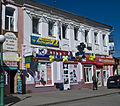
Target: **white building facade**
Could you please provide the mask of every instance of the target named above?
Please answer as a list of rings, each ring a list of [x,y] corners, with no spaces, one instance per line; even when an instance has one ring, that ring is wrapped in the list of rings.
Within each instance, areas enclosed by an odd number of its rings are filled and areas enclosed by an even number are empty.
[[[94,73],[99,77],[99,82],[98,86],[103,86],[107,79],[103,78],[108,74],[103,75],[104,58],[109,57],[109,36],[113,27],[91,20],[59,9],[58,9],[41,4],[34,1],[24,0],[21,2],[14,0],[14,3],[19,3],[22,10],[23,15],[21,24],[23,24],[23,35],[21,47],[22,49],[21,53],[22,61],[22,67],[21,69],[25,75],[26,92],[35,92],[60,89],[61,90],[66,90],[71,89],[75,87],[92,87],[92,77]],[[81,44],[79,43],[84,43],[86,47],[82,53],[76,48]],[[112,75],[112,69],[110,69],[109,76]],[[76,53],[81,54],[76,56]],[[3,25],[3,29],[4,27],[6,25]],[[17,27],[14,29],[17,30]],[[92,60],[90,59],[92,56]]]

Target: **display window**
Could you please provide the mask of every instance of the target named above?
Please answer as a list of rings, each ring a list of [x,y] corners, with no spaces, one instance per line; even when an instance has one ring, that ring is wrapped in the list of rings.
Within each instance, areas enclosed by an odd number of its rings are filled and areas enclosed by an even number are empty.
[[[68,66],[70,77],[70,84],[76,84],[77,82],[77,65],[75,64],[69,64]]]
[[[86,83],[91,83],[92,81],[92,68],[90,67],[84,67],[84,79]]]
[[[37,66],[37,70],[35,72],[35,87],[46,86],[52,86],[53,84],[52,76],[51,63],[38,63]]]

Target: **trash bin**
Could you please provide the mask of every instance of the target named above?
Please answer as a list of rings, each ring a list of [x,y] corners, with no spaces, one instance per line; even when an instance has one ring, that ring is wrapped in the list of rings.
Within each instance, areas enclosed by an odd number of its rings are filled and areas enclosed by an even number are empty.
[[[59,89],[62,90],[63,90],[63,83],[60,83],[59,85]]]

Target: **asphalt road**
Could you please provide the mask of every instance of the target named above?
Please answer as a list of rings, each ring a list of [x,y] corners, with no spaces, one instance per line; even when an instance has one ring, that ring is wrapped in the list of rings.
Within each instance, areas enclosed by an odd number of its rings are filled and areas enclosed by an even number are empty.
[[[92,98],[81,100],[74,101],[70,102],[57,104],[51,106],[119,106],[120,106],[120,94],[118,93],[119,94],[115,94],[104,96]],[[52,105],[48,105],[50,106]]]

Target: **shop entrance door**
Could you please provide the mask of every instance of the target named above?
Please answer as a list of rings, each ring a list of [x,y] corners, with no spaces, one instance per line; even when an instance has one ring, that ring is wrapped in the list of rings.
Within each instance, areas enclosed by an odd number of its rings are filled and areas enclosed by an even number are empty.
[[[101,80],[101,71],[100,70],[96,70],[96,76],[98,79],[98,87],[100,87],[102,85]]]
[[[104,86],[107,86],[107,71],[105,70],[103,70],[103,82]]]
[[[69,75],[68,68],[68,64],[63,64],[64,74],[63,81],[64,79],[64,90],[69,90],[70,88],[70,83],[69,78],[70,80]]]
[[[10,93],[15,93],[15,88],[18,86],[16,85],[17,79],[16,81],[15,76],[17,72],[17,70],[10,70]]]

